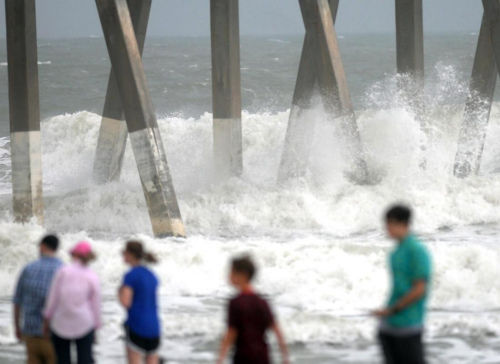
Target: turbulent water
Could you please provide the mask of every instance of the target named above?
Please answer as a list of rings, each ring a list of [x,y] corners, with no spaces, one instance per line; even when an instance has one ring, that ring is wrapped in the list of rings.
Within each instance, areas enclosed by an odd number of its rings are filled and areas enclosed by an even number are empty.
[[[14,341],[10,320],[10,299],[16,276],[23,265],[37,255],[33,243],[46,231],[58,231],[63,239],[62,258],[68,259],[66,251],[78,239],[90,239],[100,256],[94,266],[101,278],[105,294],[103,309],[105,320],[97,348],[100,364],[122,361],[121,323],[124,316],[114,297],[125,268],[119,253],[125,238],[140,237],[162,260],[156,269],[161,279],[161,311],[164,336],[162,354],[172,363],[213,363],[216,344],[223,329],[225,300],[232,294],[226,282],[228,258],[238,252],[252,252],[261,268],[257,287],[271,299],[291,346],[294,363],[378,363],[374,337],[377,323],[365,314],[385,302],[388,286],[386,256],[393,244],[382,234],[380,217],[385,207],[393,201],[407,201],[417,210],[415,228],[424,237],[433,255],[435,271],[427,336],[432,363],[497,363],[500,343],[500,249],[498,245],[500,215],[500,144],[500,108],[494,104],[480,175],[463,180],[454,178],[451,173],[474,49],[475,35],[429,36],[427,42],[426,112],[415,116],[398,90],[394,70],[393,38],[385,36],[344,36],[341,45],[369,167],[380,181],[369,185],[354,185],[343,173],[349,166],[335,125],[325,120],[320,104],[308,121],[315,131],[309,169],[305,177],[279,186],[276,181],[300,50],[300,37],[244,38],[242,45],[244,175],[220,182],[213,169],[208,39],[152,39],[145,50],[145,65],[159,118],[159,123],[189,239],[153,239],[132,151],[128,145],[121,180],[104,186],[93,185],[91,174],[109,65],[102,40],[42,41],[39,51],[41,89],[45,211],[46,226],[14,224],[11,211],[7,89],[4,47],[0,49],[0,117],[3,136],[0,140],[0,350],[0,362],[18,363],[23,351]]]

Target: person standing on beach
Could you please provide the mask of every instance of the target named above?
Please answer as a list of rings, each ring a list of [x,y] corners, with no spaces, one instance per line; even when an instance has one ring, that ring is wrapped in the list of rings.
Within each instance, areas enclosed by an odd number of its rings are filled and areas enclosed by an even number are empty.
[[[54,276],[57,270],[62,266],[62,262],[55,256],[59,245],[59,239],[53,235],[47,235],[41,241],[39,245],[40,258],[26,266],[23,270],[17,283],[13,301],[14,307],[14,322],[15,332],[17,339],[24,342],[26,346],[27,356],[27,364],[34,364],[41,363],[50,364],[55,364],[55,356],[52,344],[49,339],[45,338],[43,334],[43,322],[42,311]]]
[[[99,280],[95,272],[88,267],[89,263],[95,259],[91,246],[88,242],[83,241],[78,243],[70,252],[72,257],[72,262],[59,270],[55,275],[46,304],[44,312],[46,332],[51,331],[51,337],[57,357],[57,364],[71,364],[70,346],[72,342],[76,343],[78,364],[90,364],[94,363],[92,348],[95,340],[95,332],[101,325],[101,297]]]
[[[233,364],[267,364],[271,363],[268,346],[265,335],[270,328],[276,335],[281,352],[284,364],[289,363],[287,346],[280,328],[273,315],[267,301],[254,291],[251,282],[256,272],[255,265],[249,257],[233,258],[231,265],[230,282],[240,292],[229,302],[227,323],[228,327],[221,344],[217,364],[223,364],[226,357],[231,347],[235,344],[235,349],[233,359]]]
[[[158,280],[154,273],[143,264],[146,263],[156,263],[157,259],[154,255],[145,251],[142,243],[135,241],[128,241],[123,252],[123,256],[124,260],[131,268],[124,277],[123,283],[119,291],[119,299],[121,304],[127,309],[128,315],[125,325],[127,358],[129,364],[140,364],[144,359],[146,364],[158,364],[159,362],[157,351],[160,345],[160,326],[157,301]]]
[[[425,364],[425,353],[422,339],[427,302],[431,281],[431,258],[429,252],[415,235],[410,231],[411,219],[411,211],[407,206],[395,205],[386,212],[385,219],[388,235],[396,241],[397,245],[390,256],[390,264],[392,276],[392,288],[389,300],[386,308],[373,312],[381,321],[379,331],[379,339],[386,364]]]

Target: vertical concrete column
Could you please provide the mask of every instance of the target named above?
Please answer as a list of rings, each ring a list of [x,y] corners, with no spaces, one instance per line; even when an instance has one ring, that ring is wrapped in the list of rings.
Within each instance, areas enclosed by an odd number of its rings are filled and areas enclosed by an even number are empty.
[[[35,0],[5,0],[6,14],[9,89],[10,123],[13,199],[13,209],[16,220],[23,222],[35,217],[39,223],[43,223],[42,173],[41,162],[40,127],[39,96],[37,52],[36,14]]]
[[[215,163],[217,172],[224,176],[239,175],[242,171],[242,138],[241,115],[241,95],[240,62],[239,10],[238,0],[210,0],[211,24],[212,79],[213,113],[213,134]]]
[[[131,18],[126,0],[96,0],[98,10],[112,65],[114,70],[132,146],[137,164],[154,234],[158,237],[167,236],[185,236],[184,227],[181,217],[166,157],[150,95],[147,86],[141,57]]]
[[[464,115],[464,121],[460,131],[454,167],[454,175],[461,178],[465,178],[471,174],[479,172],[486,134],[497,78],[498,66],[500,59],[500,5],[498,0],[483,0],[485,10],[481,26],[472,73],[469,92],[466,103]]]
[[[124,120],[122,106],[118,87],[113,69],[111,69],[108,84],[98,141],[94,163],[94,178],[95,182],[100,184],[119,179],[127,140],[127,126]],[[146,36],[147,28],[151,6],[151,0],[128,0],[129,9],[131,16],[137,41],[141,55],[143,50]]]
[[[423,82],[424,70],[424,46],[423,23],[423,11],[422,0],[396,0],[396,31],[397,53],[397,71],[401,74],[410,74],[416,80]]]
[[[409,77],[400,79],[400,87],[405,93],[408,105],[414,110],[416,117],[422,121],[422,128],[427,129],[423,116],[424,114],[424,101],[423,97],[424,85],[424,44],[423,21],[423,9],[422,0],[395,0],[396,4],[396,41],[397,63],[397,70],[398,74],[410,76]],[[422,161],[420,165],[425,166],[425,161]]]

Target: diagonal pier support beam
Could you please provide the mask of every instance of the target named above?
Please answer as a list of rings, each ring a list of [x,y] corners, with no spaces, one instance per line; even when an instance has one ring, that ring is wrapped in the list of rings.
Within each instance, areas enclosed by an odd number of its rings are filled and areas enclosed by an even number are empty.
[[[138,168],[154,234],[158,237],[169,236],[185,236],[184,227],[181,217],[166,157],[150,95],[147,86],[141,57],[131,18],[126,0],[96,0],[97,7],[107,45],[108,51],[115,74],[133,150]]]
[[[242,154],[241,98],[240,53],[239,18],[239,0],[210,0],[211,29],[212,75],[213,129],[213,143],[216,172],[223,176],[240,175],[243,169]]]
[[[346,141],[348,153],[354,157],[354,178],[361,180],[366,179],[367,173],[358,129],[342,62],[334,25],[338,9],[339,0],[299,0],[306,31],[290,115],[278,179],[282,182],[291,177],[297,177],[303,175],[307,167],[314,130],[314,124],[308,121],[312,106],[312,98],[317,84],[326,112],[333,118],[339,118],[341,122],[341,129]]]
[[[459,134],[458,146],[454,166],[454,173],[456,177],[464,178],[472,174],[477,174],[480,169],[481,161],[496,83],[497,74],[500,70],[500,0],[483,0],[484,11],[474,62],[470,85],[469,94],[466,101],[464,116],[464,121]]]
[[[9,90],[10,129],[10,139],[12,168],[13,206],[14,217],[18,221],[25,222],[35,217],[39,224],[43,223],[42,171],[41,162],[39,92],[38,75],[36,17],[35,0],[5,0],[6,16]]]
[[[99,184],[103,184],[111,181],[118,180],[121,173],[123,158],[126,146],[128,133],[126,123],[123,116],[123,110],[121,102],[120,95],[113,68],[111,68],[104,107],[94,163],[93,177],[95,182]],[[128,0],[128,4],[140,53],[142,54],[144,46],[151,6],[151,0]]]

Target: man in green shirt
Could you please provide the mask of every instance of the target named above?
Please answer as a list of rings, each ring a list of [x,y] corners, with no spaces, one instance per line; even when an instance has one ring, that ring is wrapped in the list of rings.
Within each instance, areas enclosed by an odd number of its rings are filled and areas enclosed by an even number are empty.
[[[405,206],[397,205],[390,208],[386,213],[385,217],[387,230],[390,237],[396,240],[397,245],[390,255],[390,265],[392,277],[392,288],[387,308],[373,312],[381,321],[379,332],[379,339],[386,364],[425,364],[425,357],[422,339],[427,302],[431,279],[431,260],[428,250],[410,230],[411,220],[411,210]]]

